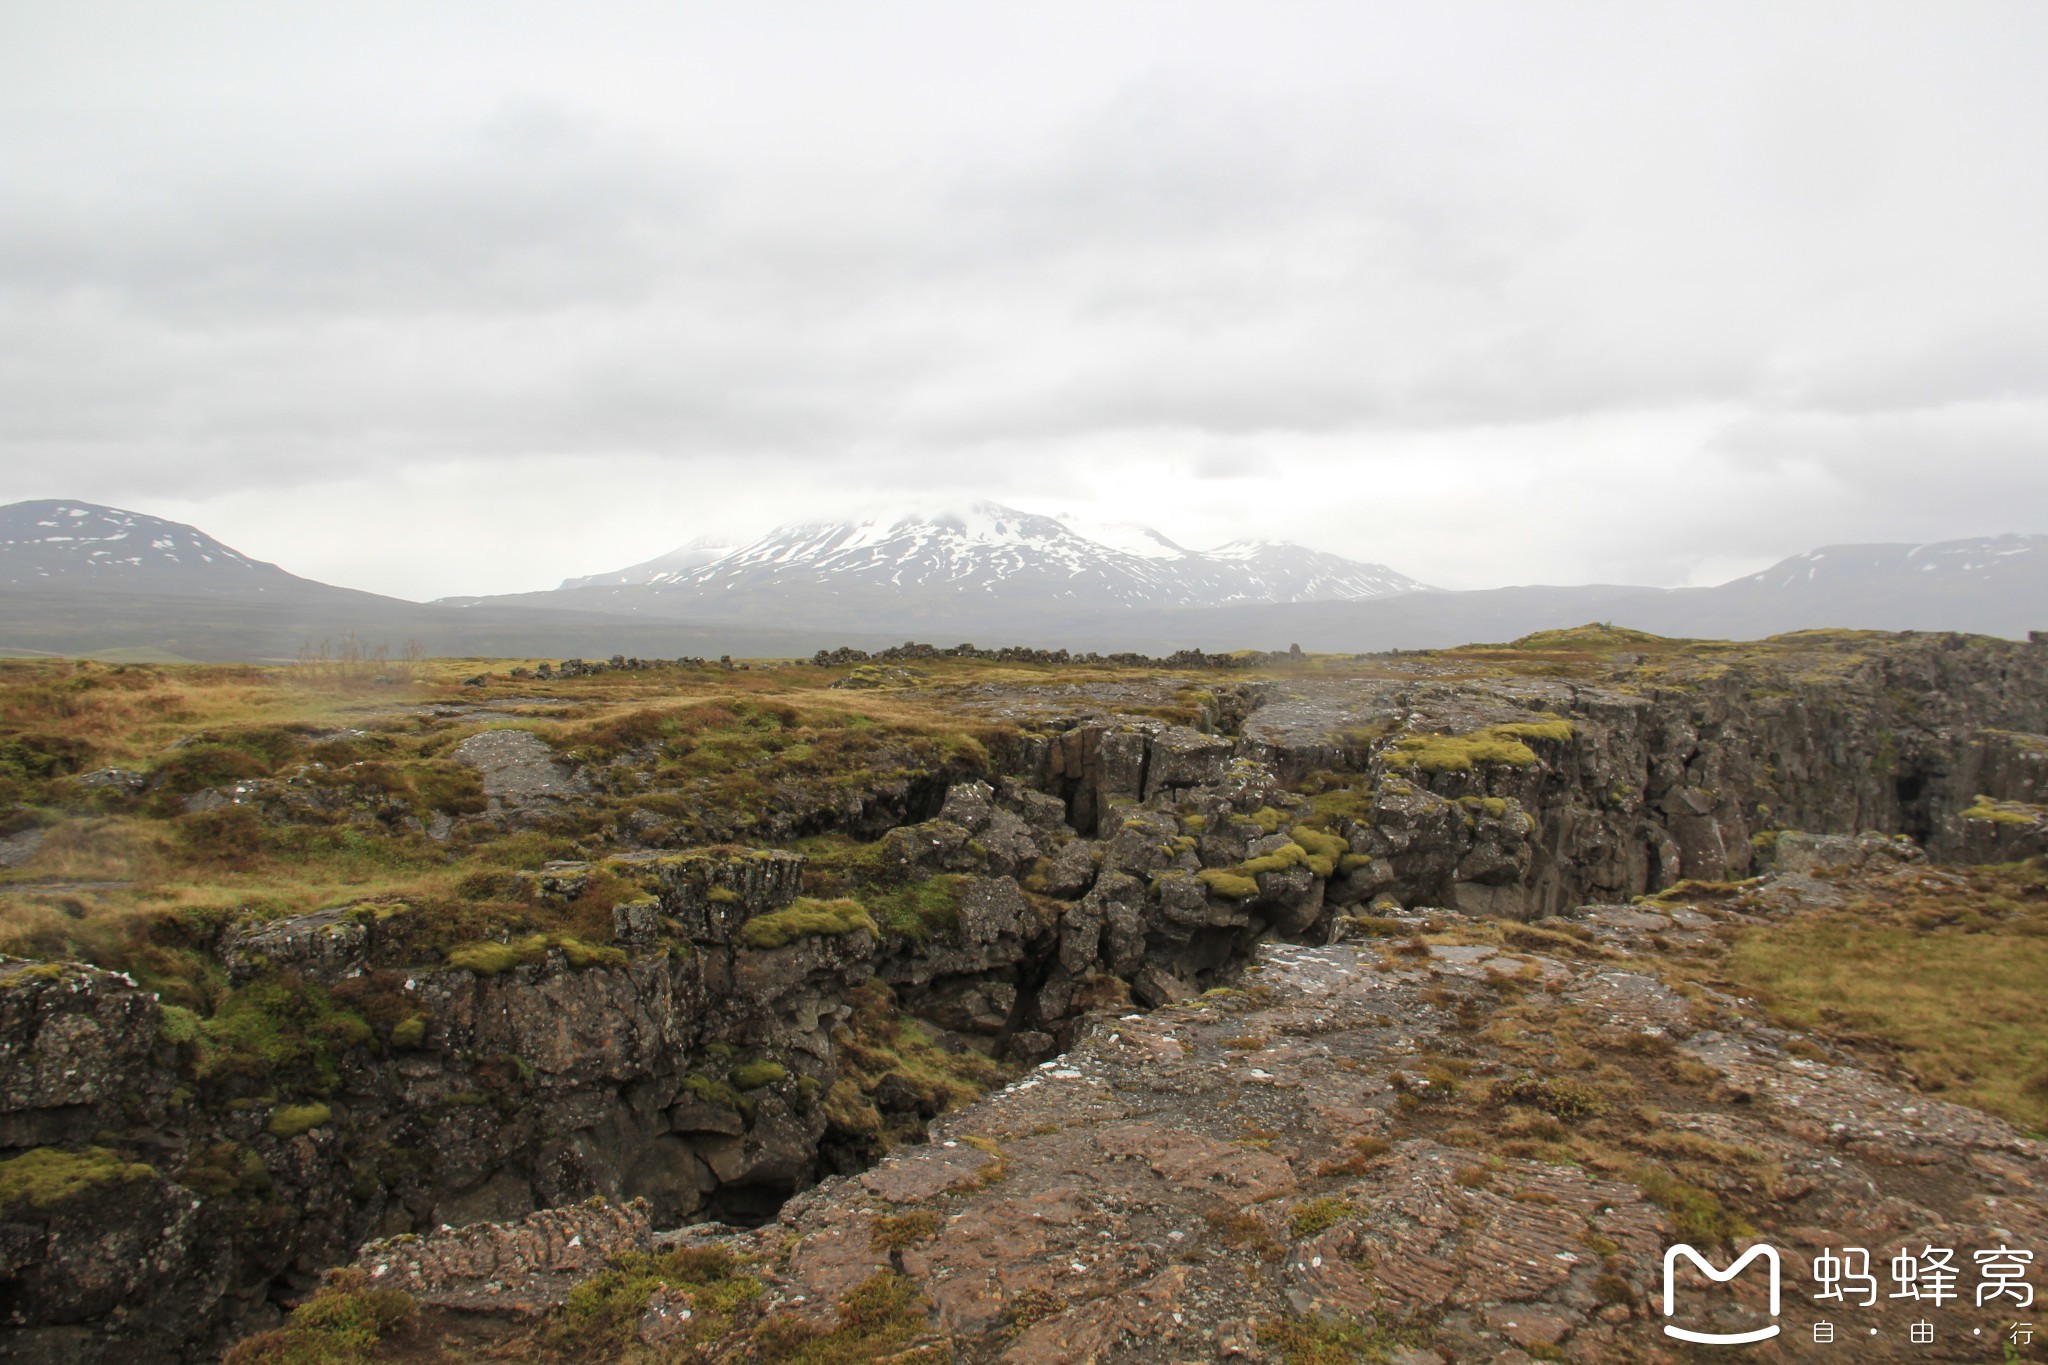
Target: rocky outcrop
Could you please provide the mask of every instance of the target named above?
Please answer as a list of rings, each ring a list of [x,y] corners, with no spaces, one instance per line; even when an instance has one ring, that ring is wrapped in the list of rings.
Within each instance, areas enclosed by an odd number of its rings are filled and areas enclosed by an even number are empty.
[[[1919,636],[1871,646],[1830,673],[1830,656],[1649,672],[1636,661],[1595,682],[1539,677],[1302,679],[1216,688],[1203,711],[1237,733],[1210,733],[1159,715],[1082,708],[1033,723],[982,777],[892,770],[817,807],[874,842],[816,860],[779,848],[636,849],[540,866],[513,878],[527,903],[580,927],[530,935],[495,929],[451,949],[423,907],[384,901],[229,929],[216,946],[242,1012],[208,1032],[118,976],[60,963],[0,968],[0,1164],[53,1149],[85,1163],[43,1201],[3,1209],[5,1350],[35,1358],[166,1357],[266,1320],[362,1243],[604,1199],[642,1200],[652,1225],[764,1219],[819,1178],[861,1169],[972,1091],[1075,1044],[1101,1020],[1200,1001],[1268,938],[1326,951],[1358,914],[1422,909],[1509,921],[1749,872],[1769,849],[1788,878],[1891,855],[1893,833],[1922,834],[1940,855],[2012,848],[2014,821],[1974,817],[1981,797],[2018,806],[2041,800],[2048,650],[2006,643]],[[453,758],[478,772],[493,820],[542,822],[603,785],[524,731],[492,730],[463,741]],[[1266,1186],[1220,1127],[1184,1141],[1123,1127],[1087,1160],[1194,1174],[1213,1197]],[[1095,1350],[1137,1328],[1086,1315],[1020,1334],[1050,1353]],[[1155,1255],[1128,1292],[1169,1318],[1204,1274]],[[1176,1103],[1204,1110],[1202,1082],[1159,1037],[1144,1084],[1193,1086]],[[1503,955],[1475,947],[1430,971],[1484,985]],[[1385,993],[1362,976],[1345,987],[1383,1011],[1431,1009],[1421,992]],[[1438,1192],[1503,1238],[1525,1235],[1477,1195]],[[1596,1183],[1540,1190],[1571,1210],[1620,1198]],[[119,1209],[135,1246],[178,1250],[115,1267],[125,1243],[102,1225]],[[1808,845],[1782,829],[1884,832],[1874,841]],[[1437,1259],[1482,1257],[1487,1240],[1445,1230]],[[1601,990],[1589,977],[1530,967],[1567,993]],[[1438,1155],[1417,1146],[1400,1182],[1425,1181]],[[1599,1339],[1581,1303],[1568,1330]],[[1230,1091],[1248,1114],[1264,1089]]]
[[[1806,846],[1801,871],[1775,876],[1733,906],[1723,899],[1587,908],[1516,939],[1493,922],[1437,913],[1433,946],[1384,937],[1317,946],[1261,945],[1238,990],[1098,1023],[1072,1051],[932,1127],[932,1141],[791,1199],[775,1224],[747,1233],[702,1228],[691,1246],[722,1247],[758,1281],[744,1315],[698,1346],[705,1360],[748,1360],[757,1342],[833,1319],[841,1304],[888,1284],[902,1308],[891,1350],[1014,1364],[1381,1358],[1416,1365],[1561,1359],[1593,1365],[1667,1361],[1660,1261],[1674,1241],[1713,1241],[1738,1209],[1784,1256],[1783,1308],[1774,1319],[1761,1284],[1682,1283],[1685,1319],[1697,1330],[1739,1332],[1775,1321],[1798,1359],[1818,1320],[1854,1315],[1856,1360],[1982,1359],[1960,1304],[1946,1317],[1901,1296],[1833,1308],[1812,1298],[1814,1261],[1826,1248],[2038,1247],[2048,1235],[2048,1147],[1988,1115],[1902,1089],[1825,1043],[1776,1028],[1740,1000],[1666,986],[1660,945],[1712,944],[1717,931],[1917,886],[1923,870],[1908,845],[1852,839]],[[659,1290],[639,1322],[644,1346],[666,1329]],[[1949,1332],[1932,1352],[1908,1334],[1924,1318]]]
[[[1756,844],[1779,830],[1906,833],[1939,858],[2014,857],[2037,851],[2032,807],[2048,804],[2048,651],[2037,645],[1950,635],[1906,635],[1845,649],[1821,635],[1810,652],[1651,667],[1632,654],[1600,682],[1514,678],[1297,680],[1252,688],[1253,706],[1226,756],[1220,741],[1135,715],[1091,720],[1051,735],[1039,752],[1037,783],[1063,796],[1075,829],[1110,838],[1137,806],[1189,812],[1220,791],[1242,812],[1246,792],[1322,781],[1354,792],[1330,822],[1360,859],[1330,891],[1340,905],[1386,895],[1403,904],[1456,906],[1494,915],[1541,916],[1590,899],[1626,899],[1685,879],[1716,880],[1750,873]],[[1203,862],[1219,863],[1228,831],[1203,833]],[[1980,808],[1980,794],[2020,806]]]
[[[381,1289],[395,1290],[429,1306],[476,1312],[536,1313],[563,1301],[574,1285],[603,1271],[614,1256],[649,1252],[654,1242],[645,1204],[638,1201],[612,1202],[596,1198],[571,1207],[543,1210],[509,1223],[484,1222],[373,1241],[360,1248],[356,1257],[369,1283]]]

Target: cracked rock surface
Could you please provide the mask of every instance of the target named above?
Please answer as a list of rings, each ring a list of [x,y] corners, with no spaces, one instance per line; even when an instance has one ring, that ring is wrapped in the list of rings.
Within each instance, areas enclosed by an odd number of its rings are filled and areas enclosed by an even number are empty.
[[[1408,1362],[1675,1361],[1693,1358],[1660,1334],[1661,1255],[1699,1210],[1649,1165],[1690,1152],[1701,1190],[1756,1224],[1733,1232],[1738,1247],[1761,1235],[1785,1254],[1784,1340],[1757,1359],[1802,1359],[1818,1317],[1856,1324],[1856,1361],[1993,1359],[1967,1328],[1996,1326],[1997,1311],[1949,1305],[1947,1342],[1909,1344],[1909,1325],[1928,1311],[1911,1301],[1831,1311],[1812,1300],[1812,1257],[1830,1246],[2048,1247],[2048,1146],[1983,1113],[1905,1090],[1853,1061],[1766,1023],[1745,1001],[1704,988],[1674,989],[1650,939],[1803,912],[1805,872],[1756,884],[1735,906],[1713,902],[1590,908],[1544,924],[1555,935],[1538,951],[1488,923],[1434,910],[1413,920],[1429,936],[1261,946],[1239,989],[1101,1022],[1074,1049],[932,1127],[932,1141],[797,1196],[774,1223],[746,1233],[699,1227],[679,1236],[730,1247],[764,1282],[758,1312],[825,1323],[857,1287],[897,1275],[914,1288],[921,1359],[1041,1364],[1382,1359]],[[1767,1322],[1760,1279],[1706,1302],[1696,1326],[1731,1332]],[[748,1335],[737,1331],[699,1346],[704,1359],[748,1359]],[[1883,857],[1856,879],[1943,875]]]

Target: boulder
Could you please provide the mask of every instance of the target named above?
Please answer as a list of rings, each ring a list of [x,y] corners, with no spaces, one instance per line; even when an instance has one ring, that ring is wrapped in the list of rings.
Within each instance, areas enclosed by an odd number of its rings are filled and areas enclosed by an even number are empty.
[[[1049,894],[1062,898],[1077,898],[1094,883],[1101,854],[1101,846],[1086,840],[1075,839],[1068,842],[1050,856],[1044,875],[1046,889]]]
[[[252,926],[235,932],[222,947],[222,957],[232,981],[240,984],[268,970],[293,970],[308,980],[329,984],[360,973],[368,956],[374,912],[362,907],[341,906]]]
[[[1174,726],[1151,738],[1144,793],[1148,800],[1158,793],[1172,789],[1214,785],[1220,782],[1234,753],[1234,743],[1229,739],[1205,734],[1184,726]]]

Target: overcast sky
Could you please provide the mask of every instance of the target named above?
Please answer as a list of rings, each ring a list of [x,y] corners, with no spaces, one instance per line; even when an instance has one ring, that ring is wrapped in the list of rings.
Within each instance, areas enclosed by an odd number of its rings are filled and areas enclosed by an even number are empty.
[[[1242,536],[1298,540],[1457,588],[1529,582],[1713,583],[1817,544],[2048,530],[2048,4],[1234,4],[451,3],[311,5],[11,0],[0,6],[0,499],[78,497],[185,520],[300,574],[408,597],[523,590],[649,558],[687,539],[901,503],[994,497],[1032,510],[1143,521],[1197,548]]]

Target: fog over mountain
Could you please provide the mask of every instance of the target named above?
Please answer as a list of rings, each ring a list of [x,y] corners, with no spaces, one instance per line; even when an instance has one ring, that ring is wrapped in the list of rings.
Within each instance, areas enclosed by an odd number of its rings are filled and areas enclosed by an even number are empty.
[[[559,586],[562,590],[599,586],[643,585],[668,581],[720,558],[738,547],[730,538],[701,534],[674,550],[650,560],[610,572],[565,578]]]
[[[1091,527],[984,502],[965,511],[781,528],[699,564],[705,545],[544,593],[419,603],[323,584],[252,559],[193,526],[73,499],[0,506],[0,654],[94,654],[111,658],[290,659],[304,646],[348,636],[397,652],[411,639],[431,654],[494,656],[795,656],[844,644],[870,649],[904,640],[1159,653],[1180,649],[1286,648],[1345,653],[1502,640],[1596,619],[1668,635],[1742,639],[1820,627],[1977,632],[2018,638],[2048,627],[2048,536],[2011,535],[1933,544],[1827,546],[1716,587],[1678,590],[1619,585],[1532,586],[1463,591],[1435,590],[1392,569],[1293,545],[1235,544],[1200,553],[1144,526]]]

